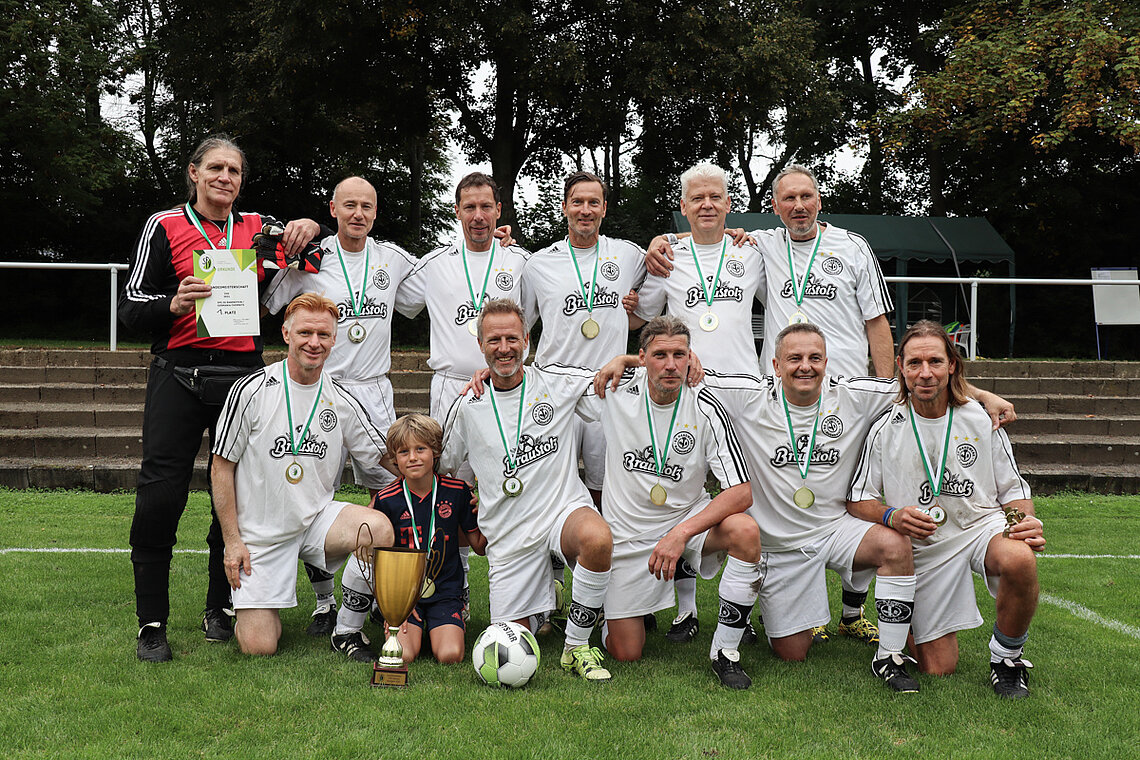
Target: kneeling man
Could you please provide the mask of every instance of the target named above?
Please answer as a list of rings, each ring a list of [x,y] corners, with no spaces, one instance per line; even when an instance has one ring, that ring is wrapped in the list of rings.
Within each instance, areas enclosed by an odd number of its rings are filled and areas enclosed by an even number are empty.
[[[274,655],[281,635],[280,609],[295,606],[298,559],[334,574],[356,548],[361,525],[369,526],[373,546],[391,546],[394,537],[390,522],[383,514],[362,506],[332,500],[345,447],[360,464],[374,466],[385,454],[385,438],[373,426],[360,404],[322,370],[336,339],[338,309],[332,301],[312,293],[297,296],[287,307],[282,332],[288,351],[287,358],[235,383],[220,413],[212,464],[212,482],[217,512],[225,543],[224,565],[237,618],[236,637],[244,654]]]
[[[963,369],[941,325],[924,320],[911,327],[900,341],[897,365],[903,381],[897,400],[870,429],[849,496],[848,510],[858,517],[887,526],[912,539],[916,581],[914,613],[911,625],[919,667],[923,672],[942,675],[955,671],[959,655],[956,631],[978,627],[983,621],[977,606],[971,571],[979,574],[996,600],[997,615],[989,645],[992,686],[998,695],[1011,698],[1028,697],[1028,670],[1033,665],[1021,657],[1038,599],[1039,589],[1034,552],[1045,547],[1041,521],[1035,517],[1029,489],[1017,470],[1008,438],[1002,430],[992,430],[987,412],[967,395]]]
[[[728,558],[720,584],[720,617],[710,652],[713,670],[725,687],[747,689],[752,682],[739,664],[738,648],[759,590],[760,532],[755,520],[746,512],[753,500],[744,456],[728,415],[712,392],[702,384],[686,388],[690,355],[690,331],[675,315],[653,318],[640,333],[639,369],[626,372],[621,385],[585,406],[582,413],[601,420],[607,444],[602,509],[614,536],[612,580],[605,600],[607,621],[604,643],[614,658],[627,661],[640,659],[645,641],[644,615],[674,606],[673,574],[682,557],[706,579],[714,577]],[[724,489],[711,501],[705,489],[706,473],[711,469]]]

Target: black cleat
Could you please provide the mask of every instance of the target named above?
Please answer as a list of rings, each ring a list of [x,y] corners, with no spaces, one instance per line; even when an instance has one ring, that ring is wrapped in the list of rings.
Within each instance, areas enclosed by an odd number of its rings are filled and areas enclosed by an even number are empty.
[[[317,637],[329,636],[334,632],[337,615],[337,607],[335,601],[330,604],[322,604],[316,608],[311,617],[311,621],[306,630],[309,636]]]
[[[733,689],[742,690],[750,688],[752,684],[751,678],[745,672],[739,663],[740,656],[738,651],[721,649],[717,653],[716,658],[711,661],[713,670],[723,686]]]
[[[171,650],[167,640],[165,623],[153,622],[144,625],[140,628],[137,645],[137,656],[140,661],[157,663],[170,661],[173,659]]]
[[[997,662],[991,662],[990,666],[991,676],[991,682],[995,693],[999,696],[1011,699],[1021,699],[1029,696],[1028,681],[1028,670],[1033,667],[1032,663],[1019,657],[1015,658],[1005,658]]]
[[[884,681],[889,688],[898,693],[913,693],[919,691],[919,684],[909,673],[906,668],[906,662],[916,663],[914,659],[904,654],[893,654],[873,661],[871,666],[873,674]]]
[[[658,626],[657,620],[654,613],[648,613],[643,616],[644,627],[647,633],[654,632],[657,630]]]
[[[674,619],[669,630],[665,636],[667,640],[676,643],[685,643],[694,639],[699,631],[699,623],[696,615],[690,612],[684,612]]]
[[[758,635],[750,619],[746,624],[741,640],[741,645],[748,645],[756,643],[758,640]]]
[[[362,632],[358,631],[341,635],[331,634],[331,646],[333,650],[342,653],[352,660],[360,662],[372,662],[377,659],[377,655],[370,647],[370,642]]]
[[[226,642],[233,638],[234,634],[233,621],[230,611],[224,609],[208,608],[204,611],[201,629],[205,635],[206,641],[215,643]]]

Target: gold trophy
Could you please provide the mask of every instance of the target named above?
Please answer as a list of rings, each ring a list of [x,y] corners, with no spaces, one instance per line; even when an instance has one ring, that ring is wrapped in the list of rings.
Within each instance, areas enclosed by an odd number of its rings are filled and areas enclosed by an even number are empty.
[[[358,559],[363,574],[372,588],[381,613],[388,625],[388,636],[374,665],[371,681],[372,686],[406,686],[408,682],[408,669],[402,659],[402,647],[397,636],[400,627],[412,612],[423,592],[428,552],[410,548],[384,547],[372,549],[372,562],[370,566]]]

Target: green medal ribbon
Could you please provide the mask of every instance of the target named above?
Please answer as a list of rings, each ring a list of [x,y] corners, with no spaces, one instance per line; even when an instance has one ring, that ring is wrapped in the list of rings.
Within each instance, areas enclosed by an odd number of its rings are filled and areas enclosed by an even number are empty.
[[[704,277],[698,260],[695,242],[690,240],[691,253],[698,273],[698,278],[702,288],[704,300],[710,312],[715,295],[715,290],[719,282],[719,278],[723,267],[727,245],[727,236],[722,241],[722,250],[720,254],[716,275],[712,283],[711,289],[706,286]]]
[[[785,411],[792,454],[794,459],[801,474],[801,479],[806,481],[810,465],[811,456],[814,450],[814,445],[819,419],[819,410],[822,399],[822,395],[817,399],[816,410],[810,439],[802,464],[796,456],[797,449],[794,430],[786,395],[781,384],[781,397]]]
[[[436,507],[436,497],[437,493],[438,477],[433,475],[432,489],[431,494],[431,517],[428,534],[429,538],[427,544],[429,550],[433,546],[435,537]],[[415,549],[420,550],[421,543],[418,536],[413,506],[406,478],[403,481],[403,491],[408,509],[410,518],[412,525],[412,535]]]
[[[368,284],[369,262],[369,256],[367,240],[365,246],[365,260],[358,305],[357,300],[352,291],[348,272],[343,258],[343,254],[339,243],[339,239],[335,239],[336,250],[340,266],[344,275],[346,286],[349,291],[350,304],[353,310],[354,315],[359,319],[365,300],[365,292]]]
[[[799,287],[796,286],[796,276],[793,256],[792,253],[790,234],[786,234],[787,250],[793,295],[797,308],[801,307],[809,278],[811,269],[822,239],[822,231],[817,227],[816,241],[810,256],[805,273]]]
[[[290,383],[287,362],[283,369],[283,375],[288,423],[289,421],[289,428],[290,444],[294,459],[298,456],[298,449],[296,440],[294,436],[294,429],[289,388]],[[304,428],[301,433],[300,440],[303,442],[320,402],[321,393],[323,388],[323,374],[322,374],[315,401]]]
[[[678,390],[678,395],[675,401],[664,448],[659,454],[650,407],[650,401],[647,377],[645,393],[645,406],[651,441],[651,450],[653,454],[656,473],[658,477],[662,477],[672,439],[672,435],[681,397],[683,390],[683,384]]]
[[[928,481],[931,487],[932,496],[935,500],[940,496],[948,452],[951,428],[952,428],[954,408],[950,406],[940,466],[936,478],[934,477],[914,419],[913,407],[908,402],[908,411],[912,429]]]
[[[490,255],[478,301],[477,302],[471,279],[467,260],[465,242],[461,244],[461,252],[463,265],[467,283],[473,306],[477,311],[481,310],[483,299],[486,294],[486,290],[489,279],[489,275],[492,269],[496,247],[496,242],[493,238],[490,251]]]
[[[494,386],[492,381],[488,386],[488,391],[491,401],[497,425],[508,461],[509,473],[512,477],[517,470],[517,465],[508,446],[495,399]],[[521,385],[518,418],[516,431],[515,456],[517,456],[521,431],[521,425],[525,400],[526,375],[524,370],[523,380]]]
[[[232,239],[233,223],[233,216],[232,212],[229,214],[226,226],[224,230],[224,237],[220,248],[215,246],[210,238],[205,232],[202,225],[199,220],[191,205],[188,202],[185,206],[186,211],[193,225],[200,233],[213,250],[228,250]]]
[[[597,278],[598,266],[600,259],[600,236],[595,245],[595,263],[591,288],[587,294],[587,292],[573,248],[568,237],[567,242],[570,258],[574,266],[584,301],[586,302],[587,312],[592,316],[593,305],[597,288]]]

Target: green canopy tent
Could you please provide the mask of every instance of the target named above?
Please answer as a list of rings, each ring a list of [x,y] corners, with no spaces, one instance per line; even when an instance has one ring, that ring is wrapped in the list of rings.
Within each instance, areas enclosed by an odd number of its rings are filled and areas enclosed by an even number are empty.
[[[941,262],[952,261],[957,274],[959,262],[1007,264],[1010,278],[1015,276],[1014,252],[986,219],[977,217],[907,217],[820,213],[821,220],[855,232],[866,238],[878,258],[884,262],[895,259],[894,275],[902,277],[907,275],[908,261],[915,260]],[[775,213],[729,213],[727,227],[753,230],[778,228],[783,224]],[[896,341],[908,324],[909,283],[895,283]],[[1015,327],[1015,286],[1010,285],[1010,302],[1009,350],[1011,356]],[[676,232],[689,231],[688,220],[678,211],[673,211],[673,222]],[[969,304],[963,285],[963,300]]]

